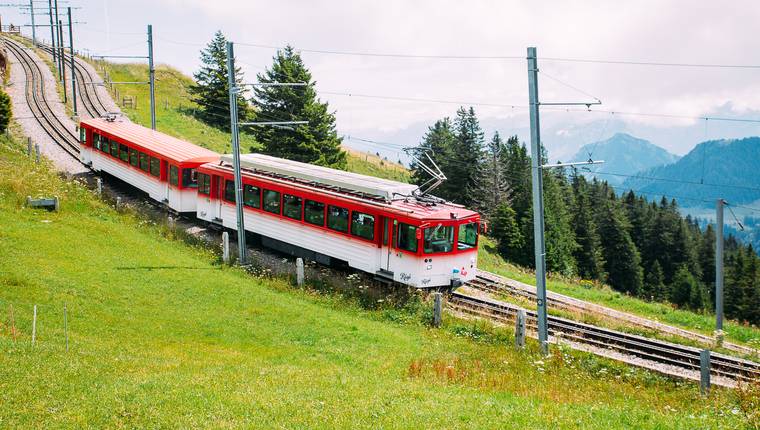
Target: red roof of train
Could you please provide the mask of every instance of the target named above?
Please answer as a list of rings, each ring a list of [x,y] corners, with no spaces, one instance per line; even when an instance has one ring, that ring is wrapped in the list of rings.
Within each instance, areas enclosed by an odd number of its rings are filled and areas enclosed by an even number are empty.
[[[112,138],[119,138],[149,151],[163,156],[178,163],[200,163],[213,162],[219,160],[219,154],[191,143],[131,122],[118,120],[110,121],[102,118],[82,119],[81,125],[97,130],[107,137]]]

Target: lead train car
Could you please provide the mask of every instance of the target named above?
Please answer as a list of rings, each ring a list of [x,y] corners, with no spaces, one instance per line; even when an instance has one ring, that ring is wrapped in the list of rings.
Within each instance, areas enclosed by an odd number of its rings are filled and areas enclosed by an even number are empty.
[[[458,205],[416,198],[413,185],[366,176],[258,154],[241,155],[245,228],[256,235],[265,246],[312,259],[324,264],[341,263],[386,279],[421,288],[442,287],[473,279],[477,265],[479,215]],[[199,219],[231,229],[236,229],[235,194],[231,158],[127,121],[88,118],[80,123],[81,158],[95,170],[105,172],[134,186],[178,212],[194,212]]]
[[[145,127],[124,120],[96,118],[80,121],[81,158],[96,171],[105,172],[145,192],[154,200],[165,203],[168,207],[177,212],[196,212],[197,190],[196,170],[201,164],[219,160],[219,154],[193,144]]]
[[[472,279],[476,269],[479,220],[477,213],[449,203],[424,201],[412,196],[417,186],[258,154],[243,154],[241,160],[245,229],[261,236],[262,244],[296,255],[300,255],[328,264],[337,260],[357,269],[394,281],[420,288],[448,286]],[[235,192],[231,156],[223,155],[219,163],[207,163],[198,168],[198,218],[232,229],[236,228]]]

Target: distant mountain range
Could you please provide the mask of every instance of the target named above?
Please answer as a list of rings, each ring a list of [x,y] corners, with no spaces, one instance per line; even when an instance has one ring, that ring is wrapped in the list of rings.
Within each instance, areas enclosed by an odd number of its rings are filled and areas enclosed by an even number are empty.
[[[604,160],[604,164],[594,165],[589,166],[583,170],[587,176],[597,176],[599,180],[604,180],[614,186],[622,185],[628,176],[658,166],[666,165],[676,162],[679,157],[658,146],[653,144],[646,140],[637,138],[625,133],[617,133],[608,139],[584,145],[573,157],[571,161]]]
[[[687,154],[674,163],[667,165],[649,168],[638,173],[636,177],[626,179],[621,186],[630,188],[646,194],[650,198],[655,198],[660,195],[675,197],[681,207],[712,207],[719,197],[735,204],[746,204],[760,200],[760,136],[740,139],[725,139],[708,141],[699,144]]]

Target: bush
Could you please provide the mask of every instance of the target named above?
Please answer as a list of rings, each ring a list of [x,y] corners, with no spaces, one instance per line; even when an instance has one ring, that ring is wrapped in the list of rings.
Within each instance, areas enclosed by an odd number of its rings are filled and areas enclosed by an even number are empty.
[[[0,132],[3,133],[7,130],[12,114],[10,97],[4,91],[0,90]]]

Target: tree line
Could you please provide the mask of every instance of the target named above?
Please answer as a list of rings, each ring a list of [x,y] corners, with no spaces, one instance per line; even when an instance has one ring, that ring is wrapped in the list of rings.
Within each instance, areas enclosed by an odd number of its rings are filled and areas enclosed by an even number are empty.
[[[700,229],[700,220],[680,214],[675,200],[651,201],[631,190],[619,194],[606,182],[587,178],[577,170],[556,168],[543,171],[545,216],[546,258],[548,271],[605,283],[620,292],[652,301],[670,302],[680,308],[702,311],[714,310],[715,252],[715,232],[712,225]],[[522,266],[534,268],[534,253],[531,162],[526,146],[515,136],[504,139],[497,131],[487,142],[473,108],[460,108],[453,119],[443,118],[429,127],[417,150],[427,152],[448,178],[433,194],[478,210],[489,223],[489,235],[495,239],[497,252],[506,260]],[[730,236],[725,239],[725,314],[729,318],[760,325],[760,261],[754,249]],[[413,180],[420,185],[429,178],[414,162]],[[542,164],[546,164],[546,154],[542,154]]]

